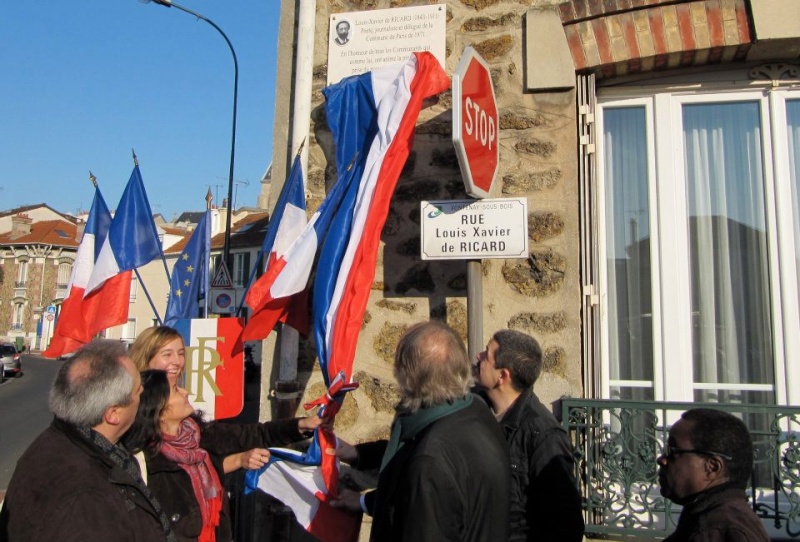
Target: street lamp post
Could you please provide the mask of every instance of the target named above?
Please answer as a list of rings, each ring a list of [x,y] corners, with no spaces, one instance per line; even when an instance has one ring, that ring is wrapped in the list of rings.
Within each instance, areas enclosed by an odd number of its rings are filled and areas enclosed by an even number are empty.
[[[226,226],[224,238],[223,259],[223,264],[227,266],[230,249],[231,225],[232,215],[234,176],[234,164],[236,132],[238,85],[238,63],[235,51],[229,39],[219,26],[209,19],[202,15],[194,11],[184,7],[169,0],[142,0],[146,3],[153,2],[166,7],[174,7],[210,24],[223,37],[231,52],[234,64],[234,81],[233,104],[232,127],[230,161],[228,184]]]

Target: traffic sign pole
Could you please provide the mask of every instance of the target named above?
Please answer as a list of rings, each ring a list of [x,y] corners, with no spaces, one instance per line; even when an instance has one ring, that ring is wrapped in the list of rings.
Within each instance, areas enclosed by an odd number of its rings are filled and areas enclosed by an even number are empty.
[[[467,308],[468,330],[468,351],[471,359],[474,363],[479,352],[484,349],[483,334],[483,307],[481,261],[479,260],[467,260]]]
[[[499,118],[495,96],[488,65],[472,47],[466,47],[453,76],[453,140],[467,193],[475,198],[484,198],[489,196],[499,168]],[[467,290],[468,346],[469,354],[473,360],[483,348],[483,310],[481,260],[468,260],[467,265]]]

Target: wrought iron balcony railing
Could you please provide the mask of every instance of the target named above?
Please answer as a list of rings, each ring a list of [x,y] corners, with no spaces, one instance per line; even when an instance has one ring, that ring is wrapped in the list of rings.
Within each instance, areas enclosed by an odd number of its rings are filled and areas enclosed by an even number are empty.
[[[674,530],[681,509],[660,495],[656,460],[667,438],[670,425],[686,410],[703,406],[729,411],[744,420],[753,435],[755,460],[750,490],[751,504],[773,536],[785,538],[800,538],[800,407],[734,404],[712,404],[576,399],[568,398],[561,401],[561,422],[569,433],[576,450],[576,478],[583,496],[587,536],[631,536],[653,538],[663,538]]]

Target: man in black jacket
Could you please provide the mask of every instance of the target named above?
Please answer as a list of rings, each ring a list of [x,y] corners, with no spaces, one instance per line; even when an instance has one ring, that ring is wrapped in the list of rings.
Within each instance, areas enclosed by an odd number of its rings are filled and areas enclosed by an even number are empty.
[[[753,448],[750,433],[743,422],[731,414],[716,409],[698,408],[686,411],[670,429],[667,443],[662,454],[657,460],[659,467],[658,475],[662,495],[683,507],[676,530],[664,542],[769,542],[769,537],[761,521],[748,504],[745,490],[753,470]]]
[[[584,525],[580,495],[577,489],[573,473],[574,460],[570,443],[566,433],[549,410],[543,406],[532,389],[542,369],[542,351],[537,341],[524,333],[512,330],[501,330],[494,334],[485,351],[478,355],[477,365],[474,369],[476,384],[485,394],[509,444],[512,470],[511,495],[511,541],[530,541],[579,542],[583,539]]]
[[[118,341],[103,340],[93,342],[77,351],[75,355],[63,364],[51,389],[49,403],[55,417],[51,425],[24,452],[11,479],[0,516],[0,540],[24,542],[35,540],[69,542],[100,540],[123,542],[176,540],[159,504],[142,480],[136,462],[118,441],[134,421],[142,389],[140,377],[123,344]]]
[[[502,434],[483,401],[469,393],[471,367],[463,342],[453,330],[442,323],[431,321],[412,326],[400,340],[395,356],[394,372],[400,388],[401,401],[389,441],[342,447],[336,453],[358,468],[380,468],[377,489],[363,496],[344,489],[335,506],[364,511],[373,516],[371,540],[420,542],[431,541],[495,542],[508,540],[510,471],[507,449]]]

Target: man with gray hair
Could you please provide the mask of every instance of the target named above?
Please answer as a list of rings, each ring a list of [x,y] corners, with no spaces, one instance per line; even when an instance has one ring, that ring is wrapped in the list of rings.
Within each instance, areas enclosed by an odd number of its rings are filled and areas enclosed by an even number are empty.
[[[509,522],[510,467],[507,449],[501,432],[483,400],[470,394],[471,365],[462,340],[452,329],[440,322],[431,321],[413,325],[400,340],[395,354],[394,373],[399,386],[401,398],[389,440],[352,446],[345,444],[336,451],[338,456],[360,470],[380,467],[377,489],[363,496],[345,489],[333,506],[357,511],[362,510],[373,516],[371,541],[430,541],[457,540],[467,542],[508,540]]]
[[[143,481],[135,461],[118,441],[134,421],[142,389],[140,377],[123,344],[119,341],[97,340],[79,349],[60,369],[50,392],[49,405],[55,417],[50,426],[32,443],[19,460],[9,485],[0,517],[0,539],[12,541],[57,540],[62,542],[95,540],[132,541],[175,540],[167,518]]]

